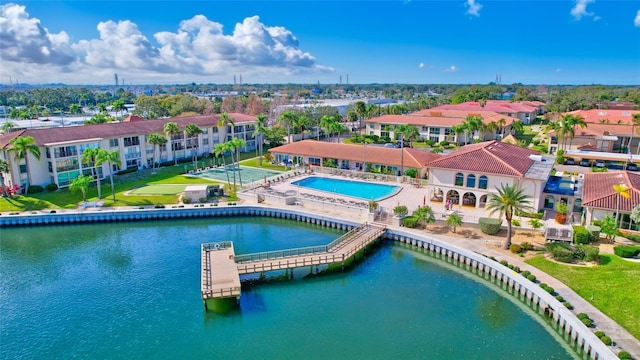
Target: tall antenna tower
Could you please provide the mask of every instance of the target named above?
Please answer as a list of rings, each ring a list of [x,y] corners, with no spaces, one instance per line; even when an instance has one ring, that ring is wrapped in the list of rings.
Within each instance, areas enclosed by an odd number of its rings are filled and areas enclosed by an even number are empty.
[[[115,85],[117,89],[117,87],[119,82],[118,81],[118,75],[116,72],[114,75]]]
[[[236,76],[234,73],[233,80],[233,84],[236,85],[237,85],[237,81]]]
[[[239,78],[239,85],[242,85],[242,76],[240,73]]]

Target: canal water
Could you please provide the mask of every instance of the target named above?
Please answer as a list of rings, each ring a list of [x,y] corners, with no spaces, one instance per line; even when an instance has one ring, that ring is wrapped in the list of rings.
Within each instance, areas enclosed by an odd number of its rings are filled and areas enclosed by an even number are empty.
[[[341,235],[339,231],[287,220],[256,217],[238,217],[144,222],[113,223],[0,229],[0,354],[2,359],[59,359],[80,358],[113,359],[181,358],[188,359],[325,359],[329,358],[410,359],[570,359],[575,357],[543,323],[542,319],[514,300],[502,296],[499,290],[426,255],[386,240],[356,266],[346,272],[254,285],[242,293],[239,310],[223,315],[205,312],[200,296],[200,243],[233,240],[237,254],[325,244]]]

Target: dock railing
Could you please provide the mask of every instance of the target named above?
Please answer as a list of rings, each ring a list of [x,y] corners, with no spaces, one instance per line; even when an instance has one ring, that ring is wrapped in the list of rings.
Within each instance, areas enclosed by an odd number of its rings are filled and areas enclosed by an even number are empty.
[[[339,248],[351,238],[367,228],[368,224],[363,224],[346,233],[341,236],[327,245],[306,247],[265,252],[241,255],[237,255],[234,259],[237,264],[269,260],[280,259],[327,253]]]

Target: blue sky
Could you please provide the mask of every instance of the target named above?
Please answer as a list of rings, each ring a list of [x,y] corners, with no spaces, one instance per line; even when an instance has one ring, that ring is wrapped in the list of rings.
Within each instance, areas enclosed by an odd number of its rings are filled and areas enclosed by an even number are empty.
[[[0,83],[19,82],[23,83],[112,84],[114,72],[128,84],[232,83],[234,74],[245,83],[336,83],[340,81],[352,83],[410,83],[487,84],[501,74],[502,83],[547,84],[640,84],[640,3],[636,1],[571,0],[511,1],[505,0],[297,1],[40,1],[3,2],[0,6]]]

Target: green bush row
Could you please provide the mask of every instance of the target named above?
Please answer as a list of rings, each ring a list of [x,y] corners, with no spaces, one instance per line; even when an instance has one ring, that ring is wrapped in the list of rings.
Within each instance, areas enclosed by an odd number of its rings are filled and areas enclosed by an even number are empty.
[[[38,185],[30,185],[28,189],[27,193],[30,194],[40,193],[44,191],[44,189],[42,186]]]
[[[480,218],[479,221],[480,230],[484,233],[490,235],[496,234],[501,228],[502,223],[502,219],[482,218]]]
[[[558,242],[551,242],[546,244],[547,251],[549,251],[554,259],[561,262],[570,263],[575,260],[594,261],[598,261],[599,252],[599,248],[595,246],[583,245],[572,246],[569,244]]]
[[[640,246],[636,245],[623,245],[619,246],[614,246],[614,251],[615,255],[625,258],[632,258],[640,254]]]
[[[402,219],[402,225],[405,227],[411,228],[415,228],[416,227],[418,222],[418,218],[413,216],[409,216]]]

